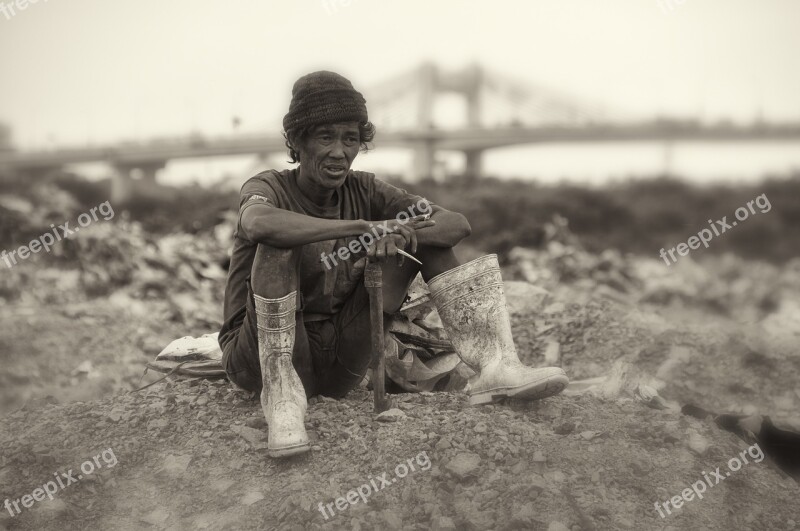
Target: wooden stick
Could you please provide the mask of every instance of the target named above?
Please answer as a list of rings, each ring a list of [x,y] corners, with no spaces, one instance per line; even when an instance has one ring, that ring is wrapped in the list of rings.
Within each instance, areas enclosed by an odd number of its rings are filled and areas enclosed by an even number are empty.
[[[371,343],[373,352],[372,357],[372,381],[374,396],[374,412],[379,413],[388,409],[389,405],[385,393],[385,378],[383,314],[382,273],[380,263],[370,263],[365,267],[364,280],[365,286],[368,292],[370,303]]]

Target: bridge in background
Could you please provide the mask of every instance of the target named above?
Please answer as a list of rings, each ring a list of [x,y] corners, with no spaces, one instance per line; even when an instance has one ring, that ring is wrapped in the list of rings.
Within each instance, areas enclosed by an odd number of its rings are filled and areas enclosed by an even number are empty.
[[[380,128],[374,146],[412,149],[414,153],[413,177],[432,176],[439,150],[463,152],[465,159],[465,174],[475,177],[482,175],[482,155],[486,150],[517,145],[551,143],[647,141],[673,142],[682,141],[743,141],[800,140],[800,124],[779,125],[764,123],[743,127],[728,124],[706,125],[694,122],[658,120],[640,123],[619,118],[622,114],[545,88],[519,82],[477,66],[448,72],[426,63],[417,68],[388,80],[366,92],[371,120]],[[170,160],[243,155],[267,156],[285,151],[284,139],[278,134],[218,137],[195,136],[179,139],[83,148],[65,148],[48,151],[0,152],[0,167],[35,177],[55,171],[72,164],[103,162],[115,168],[112,196],[118,200],[130,194],[130,179],[155,182],[158,173]],[[459,94],[464,100],[465,116],[461,125],[455,128],[440,128],[434,123],[435,107],[439,94]]]

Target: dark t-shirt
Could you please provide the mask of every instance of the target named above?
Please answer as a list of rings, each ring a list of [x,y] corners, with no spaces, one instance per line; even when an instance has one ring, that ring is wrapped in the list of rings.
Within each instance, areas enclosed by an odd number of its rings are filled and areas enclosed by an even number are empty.
[[[280,171],[265,171],[248,180],[241,189],[239,218],[234,235],[234,242],[224,301],[224,322],[220,334],[220,343],[224,345],[243,321],[248,293],[247,282],[250,276],[257,245],[248,239],[241,229],[241,216],[245,209],[254,204],[263,204],[319,218],[333,219],[378,221],[395,218],[402,211],[410,212],[412,205],[416,208],[415,214],[420,214],[423,199],[377,179],[371,173],[351,171],[342,186],[335,193],[335,205],[322,208],[304,196],[296,184],[297,169]],[[359,237],[358,236],[322,241],[304,245],[302,249],[299,281],[305,315],[319,318],[337,313],[362,278],[352,270],[355,262],[367,254],[363,248],[345,261],[337,258],[324,263],[321,256],[332,254]]]

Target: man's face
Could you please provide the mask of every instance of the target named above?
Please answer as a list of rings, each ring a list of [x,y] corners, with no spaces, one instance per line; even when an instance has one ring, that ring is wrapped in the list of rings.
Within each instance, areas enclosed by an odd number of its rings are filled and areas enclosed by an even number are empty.
[[[318,185],[324,188],[338,188],[343,184],[353,161],[359,152],[360,142],[358,122],[339,123],[317,126],[308,137],[300,150],[300,163],[309,177]]]

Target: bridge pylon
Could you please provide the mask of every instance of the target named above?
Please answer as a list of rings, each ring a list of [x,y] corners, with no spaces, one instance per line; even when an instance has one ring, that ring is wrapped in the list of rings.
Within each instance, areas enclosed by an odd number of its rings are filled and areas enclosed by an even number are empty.
[[[456,93],[464,96],[466,103],[468,128],[480,128],[482,111],[481,97],[484,72],[477,64],[455,72],[444,72],[433,63],[425,62],[414,73],[415,79],[413,85],[417,92],[417,120],[416,127],[417,131],[430,132],[434,130],[433,116],[436,97],[439,93]],[[417,143],[414,148],[414,159],[413,176],[417,179],[434,176],[437,146],[435,140],[426,140]],[[472,177],[479,177],[482,172],[482,150],[469,150],[463,152],[466,160],[465,173]]]

